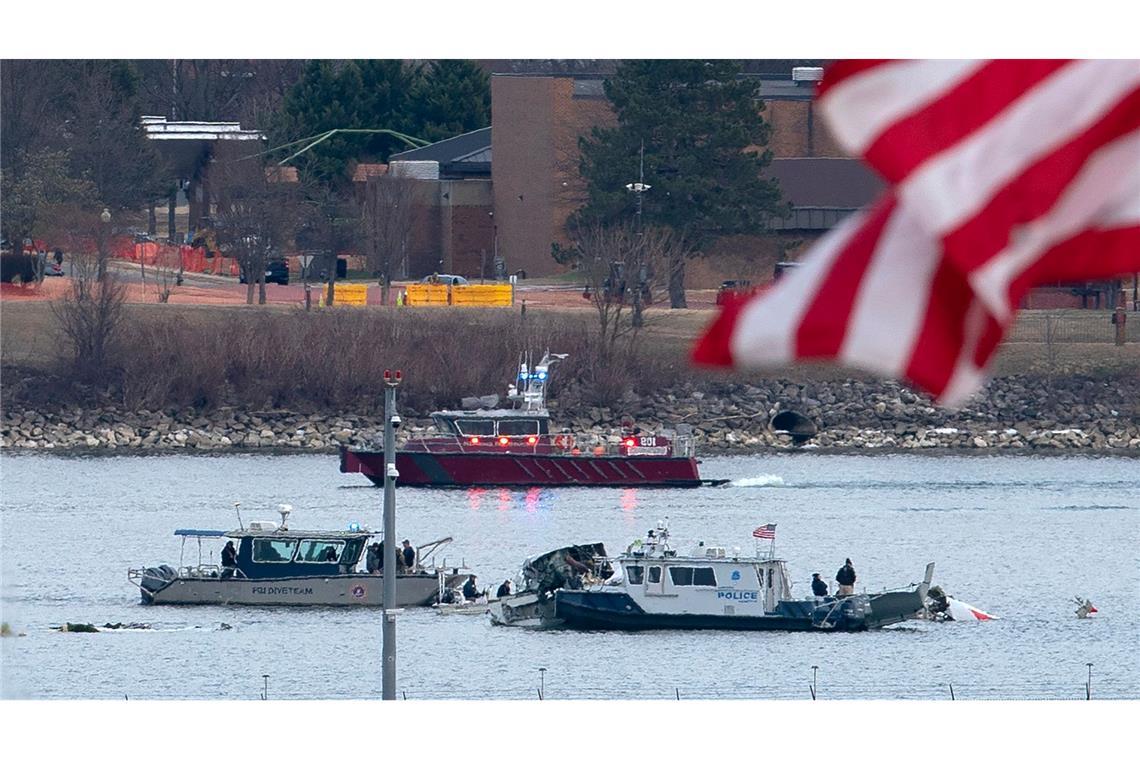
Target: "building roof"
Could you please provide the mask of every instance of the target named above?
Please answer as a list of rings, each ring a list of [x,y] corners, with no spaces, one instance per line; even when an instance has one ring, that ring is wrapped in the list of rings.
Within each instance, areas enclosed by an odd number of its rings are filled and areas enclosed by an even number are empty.
[[[439,163],[441,176],[454,175],[489,175],[491,171],[491,127],[485,127],[425,146],[392,155],[389,161],[396,162],[419,161],[433,161]]]
[[[769,226],[773,229],[807,229],[816,230],[829,229],[849,213],[869,205],[881,192],[885,186],[883,180],[857,159],[847,158],[782,158],[774,159],[765,171],[765,175],[777,180],[784,200],[792,203],[793,211],[789,218],[772,220]]]

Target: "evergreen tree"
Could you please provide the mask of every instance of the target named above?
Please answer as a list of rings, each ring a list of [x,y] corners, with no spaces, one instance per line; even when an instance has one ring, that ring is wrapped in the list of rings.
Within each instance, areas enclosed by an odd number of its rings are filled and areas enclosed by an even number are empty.
[[[471,61],[458,59],[446,59],[429,62],[422,67],[415,87],[413,100],[417,135],[434,142],[486,127],[490,125],[491,105],[490,83],[488,74]]]
[[[666,226],[682,234],[689,245],[688,256],[701,254],[721,235],[761,233],[769,217],[783,213],[776,184],[759,176],[772,157],[765,148],[771,128],[762,120],[757,81],[740,77],[741,62],[724,60],[632,60],[623,62],[604,87],[617,116],[617,127],[593,129],[591,136],[580,141],[580,172],[587,182],[588,200],[575,218],[580,222],[610,222],[636,215],[639,194],[642,206],[640,224]],[[672,307],[684,309],[684,255],[670,261],[669,292]],[[644,182],[652,189],[638,194],[625,188],[638,180],[641,148],[644,146]]]

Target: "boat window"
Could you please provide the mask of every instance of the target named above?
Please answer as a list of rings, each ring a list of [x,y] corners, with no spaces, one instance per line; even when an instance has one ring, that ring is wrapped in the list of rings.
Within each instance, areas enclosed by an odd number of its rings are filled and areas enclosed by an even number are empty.
[[[644,568],[640,566],[629,566],[625,569],[627,580],[629,585],[642,585],[644,578]]]
[[[661,572],[662,568],[659,566],[651,566],[649,569],[648,582],[652,584],[656,584],[661,582]]]
[[[693,582],[693,568],[683,567],[669,567],[672,582],[674,586],[690,586]]]
[[[539,430],[538,419],[505,419],[498,422],[498,435],[513,436],[539,435]]]
[[[287,539],[256,538],[253,542],[253,562],[289,562],[293,555],[297,540]]]
[[[463,419],[454,421],[460,433],[465,436],[494,436],[494,421],[487,419]]]
[[[297,558],[299,562],[314,563],[334,563],[340,561],[344,546],[344,541],[336,541],[307,539],[301,541]]]
[[[693,585],[700,586],[709,586],[713,587],[717,586],[714,571],[712,567],[699,567],[693,569]]]

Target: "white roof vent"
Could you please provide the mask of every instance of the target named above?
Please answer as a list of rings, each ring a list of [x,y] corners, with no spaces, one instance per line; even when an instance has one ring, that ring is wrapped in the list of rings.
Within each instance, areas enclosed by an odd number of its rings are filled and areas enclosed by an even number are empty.
[[[824,71],[822,67],[794,67],[792,70],[792,80],[796,82],[816,82],[822,80]]]

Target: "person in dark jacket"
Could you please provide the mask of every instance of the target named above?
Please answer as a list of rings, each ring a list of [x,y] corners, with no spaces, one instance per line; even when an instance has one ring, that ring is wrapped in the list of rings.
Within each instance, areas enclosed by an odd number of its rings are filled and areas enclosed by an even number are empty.
[[[836,596],[846,596],[855,594],[854,587],[857,576],[850,558],[847,558],[844,565],[840,568],[836,575],[835,579],[839,586],[839,590]]]
[[[818,597],[824,597],[828,595],[828,586],[826,582],[822,580],[819,573],[813,573],[811,586],[813,594]]]
[[[511,595],[511,583],[509,579],[503,582],[498,588],[496,598],[502,598]]]
[[[381,560],[379,556],[379,544],[373,543],[368,547],[366,555],[366,571],[370,574],[375,574],[379,572]]]
[[[232,540],[227,542],[221,553],[221,561],[223,569],[221,577],[226,578],[232,577],[237,566],[237,551]]]
[[[415,568],[416,553],[415,550],[411,545],[409,540],[405,539],[403,542],[402,554],[404,565],[409,571]]]
[[[476,584],[476,576],[471,575],[465,583],[462,588],[463,595],[466,600],[471,601],[475,600],[479,596]]]

